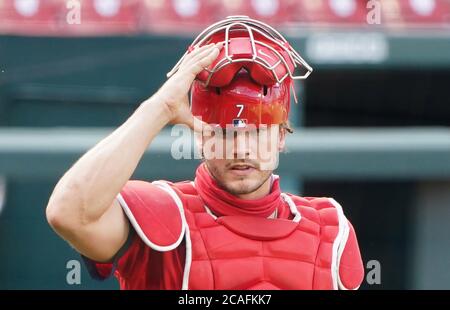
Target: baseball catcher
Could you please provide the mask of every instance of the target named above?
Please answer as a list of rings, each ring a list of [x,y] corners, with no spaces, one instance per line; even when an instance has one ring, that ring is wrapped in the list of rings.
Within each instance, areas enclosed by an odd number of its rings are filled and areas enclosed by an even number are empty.
[[[47,205],[47,219],[54,230],[82,255],[92,276],[103,280],[114,273],[123,289],[357,289],[362,282],[364,270],[354,229],[346,218],[340,205],[333,198],[301,197],[281,191],[279,177],[273,173],[278,163],[278,154],[284,147],[287,133],[291,131],[288,121],[293,80],[307,78],[312,69],[279,32],[265,23],[242,16],[233,16],[208,27],[194,40],[182,58],[168,74],[168,79],[156,93],[141,104],[125,123],[83,155],[64,175],[57,184]],[[168,124],[184,125],[194,130],[203,157],[192,181],[172,182],[162,180],[151,182],[130,179],[144,153],[161,130]]]

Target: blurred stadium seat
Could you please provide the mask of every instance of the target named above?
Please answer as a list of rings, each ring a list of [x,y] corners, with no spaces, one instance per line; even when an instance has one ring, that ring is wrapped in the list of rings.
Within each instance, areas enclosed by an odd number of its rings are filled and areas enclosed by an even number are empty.
[[[138,0],[80,0],[81,16],[80,24],[73,24],[65,23],[65,25],[62,29],[63,33],[71,35],[96,35],[115,34],[134,33],[138,32],[139,23],[140,1]],[[66,11],[70,10],[66,6]]]
[[[296,21],[303,22],[310,24],[356,24],[360,24],[365,23],[367,11],[366,6],[366,1],[356,0],[319,0],[315,1],[301,0],[296,2],[295,11]]]
[[[11,33],[29,35],[42,35],[55,34],[58,29],[57,18],[62,1],[48,0],[0,0],[0,33]]]
[[[382,7],[383,15],[387,24],[397,26],[406,26],[429,25],[442,26],[450,24],[450,1],[446,0],[396,0],[394,1],[390,0],[383,3]]]
[[[246,15],[256,19],[261,20],[274,25],[292,21],[295,17],[293,14],[298,1],[294,0],[222,0],[220,2],[220,9],[216,14],[216,19],[218,20],[231,15]]]
[[[165,33],[169,32],[174,33],[183,33],[197,31],[201,29],[215,21],[214,10],[217,6],[215,1],[193,0],[146,0],[141,2],[141,7],[143,16],[142,25],[144,31],[159,32]]]
[[[171,34],[186,34],[197,32],[212,23],[231,15],[247,15],[279,27],[300,25],[305,28],[327,26],[367,26],[366,17],[374,2],[378,3],[382,17],[379,27],[398,27],[406,29],[422,25],[448,28],[450,24],[450,0],[318,0],[153,0],[0,0],[0,33],[6,33],[24,35],[72,35],[85,36],[136,33],[145,32]],[[70,22],[68,17],[78,6],[80,10],[80,22]]]

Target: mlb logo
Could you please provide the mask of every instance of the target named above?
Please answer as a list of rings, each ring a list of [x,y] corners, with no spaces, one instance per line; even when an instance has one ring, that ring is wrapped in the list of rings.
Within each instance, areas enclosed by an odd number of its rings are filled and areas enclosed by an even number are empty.
[[[245,119],[233,119],[232,123],[233,127],[238,128],[243,128],[247,126],[247,120]]]

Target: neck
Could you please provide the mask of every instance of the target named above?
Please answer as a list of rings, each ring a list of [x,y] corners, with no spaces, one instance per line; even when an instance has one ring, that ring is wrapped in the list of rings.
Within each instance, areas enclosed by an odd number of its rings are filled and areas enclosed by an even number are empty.
[[[234,195],[220,187],[215,183],[213,177],[204,162],[197,168],[195,181],[195,186],[200,197],[205,204],[215,214],[219,216],[244,215],[248,216],[269,217],[277,209],[285,205],[281,198],[281,192],[278,178],[268,177],[259,188],[250,193],[243,195]]]
[[[235,196],[241,199],[248,200],[253,200],[262,198],[269,194],[271,189],[272,177],[269,177],[258,189],[250,193],[237,195]]]

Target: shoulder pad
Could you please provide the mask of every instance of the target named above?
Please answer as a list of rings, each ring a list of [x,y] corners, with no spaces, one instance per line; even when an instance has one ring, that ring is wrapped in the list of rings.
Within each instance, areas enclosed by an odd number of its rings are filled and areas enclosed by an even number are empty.
[[[364,278],[364,268],[358,243],[355,232],[353,227],[344,214],[341,206],[337,201],[332,198],[324,197],[302,197],[293,195],[289,195],[296,205],[300,212],[307,213],[308,208],[302,208],[299,206],[305,206],[313,208],[317,212],[311,212],[305,215],[310,219],[318,220],[317,216],[320,216],[319,224],[329,227],[333,226],[338,228],[333,230],[327,229],[328,232],[333,232],[331,240],[333,241],[332,246],[332,268],[333,286],[337,289],[358,289]]]
[[[338,277],[340,289],[352,289],[350,290],[358,289],[364,279],[364,268],[358,243],[354,229],[349,221],[349,232],[347,241],[346,241],[344,250],[339,259],[339,277]]]
[[[185,226],[183,206],[182,201],[172,188],[165,182],[159,181],[151,183],[143,181],[128,181],[117,197],[118,200],[133,227],[145,244],[158,251],[169,251],[175,249],[181,242],[185,233]]]

